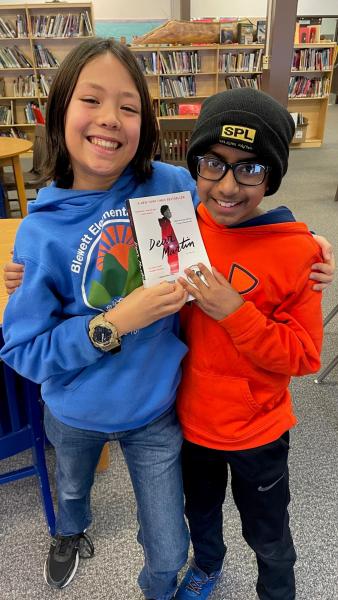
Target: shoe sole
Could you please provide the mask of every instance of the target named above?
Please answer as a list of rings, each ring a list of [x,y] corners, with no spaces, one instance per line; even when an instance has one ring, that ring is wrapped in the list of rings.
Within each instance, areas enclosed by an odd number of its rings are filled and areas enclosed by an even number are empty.
[[[54,588],[61,589],[65,588],[71,582],[74,577],[78,567],[79,561],[79,552],[77,552],[75,560],[75,562],[73,570],[66,582],[62,585],[58,585],[48,580],[47,569],[47,565],[48,557],[46,560],[44,566],[44,577],[45,581],[49,586]]]

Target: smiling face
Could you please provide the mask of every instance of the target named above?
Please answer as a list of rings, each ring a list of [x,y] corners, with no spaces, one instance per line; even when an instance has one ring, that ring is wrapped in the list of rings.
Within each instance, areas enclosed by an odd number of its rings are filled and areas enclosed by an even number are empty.
[[[73,189],[83,189],[94,190],[107,189],[116,181],[135,155],[139,144],[141,121],[141,100],[136,86],[130,74],[117,58],[109,52],[98,56],[86,64],[81,71],[66,112],[65,123],[65,140],[74,176]]]
[[[265,179],[262,184],[255,186],[247,186],[237,183],[230,168],[225,176],[219,181],[212,181],[204,179],[198,176],[197,181],[197,188],[200,201],[204,204],[214,221],[221,225],[229,226],[239,224],[257,216],[263,213],[259,206],[264,196],[268,183],[268,178]],[[206,155],[215,156],[226,162],[235,163],[257,158],[255,154],[233,148],[220,144],[216,144],[210,148]]]

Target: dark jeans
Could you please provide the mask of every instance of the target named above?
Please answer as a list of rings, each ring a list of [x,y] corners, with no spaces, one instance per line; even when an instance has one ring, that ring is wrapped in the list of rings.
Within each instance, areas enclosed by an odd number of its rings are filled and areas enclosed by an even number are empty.
[[[243,537],[256,554],[258,569],[257,594],[261,600],[295,600],[295,591],[294,566],[296,555],[289,527],[289,518],[287,507],[290,500],[287,462],[289,446],[289,435],[287,431],[281,438],[269,444],[253,449],[237,451],[221,451],[200,446],[184,441],[183,448],[183,474],[186,503],[186,513],[189,523],[196,564],[201,569],[208,574],[221,569],[226,550],[223,538],[222,515],[222,507],[225,497],[229,465],[231,473],[231,481],[233,497],[241,517]]]

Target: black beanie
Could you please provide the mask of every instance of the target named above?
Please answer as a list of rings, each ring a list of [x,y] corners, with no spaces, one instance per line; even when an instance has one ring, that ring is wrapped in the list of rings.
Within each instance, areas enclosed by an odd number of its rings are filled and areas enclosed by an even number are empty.
[[[287,110],[277,101],[265,93],[251,88],[241,88],[218,93],[205,100],[191,137],[187,154],[187,161],[189,170],[193,178],[197,180],[197,163],[195,157],[204,154],[215,144],[222,144],[245,151],[254,153],[264,164],[269,165],[272,169],[269,175],[268,189],[264,195],[272,195],[277,191],[286,172],[288,167],[289,145],[293,137],[295,128],[293,119]]]

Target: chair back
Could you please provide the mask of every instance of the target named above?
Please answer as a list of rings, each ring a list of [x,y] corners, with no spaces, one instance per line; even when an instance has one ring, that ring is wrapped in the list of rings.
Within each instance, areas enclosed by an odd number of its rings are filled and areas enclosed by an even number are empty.
[[[193,120],[171,121],[162,120],[164,121],[160,121],[160,141],[161,161],[180,166],[187,166],[186,157],[188,146],[195,121]]]
[[[47,523],[50,532],[53,536],[55,532],[55,517],[44,453],[44,445],[43,412],[40,400],[40,390],[38,385],[22,377],[2,361],[0,359],[0,460],[6,459],[31,448],[33,464],[4,473],[0,473],[0,484],[6,483],[34,475],[38,477],[40,490]],[[0,349],[4,342],[1,327],[0,330]]]
[[[41,124],[37,124],[35,127],[35,136],[33,146],[33,161],[32,170],[35,174],[43,176],[43,172],[42,168],[45,160],[46,154],[45,129],[45,125]]]

